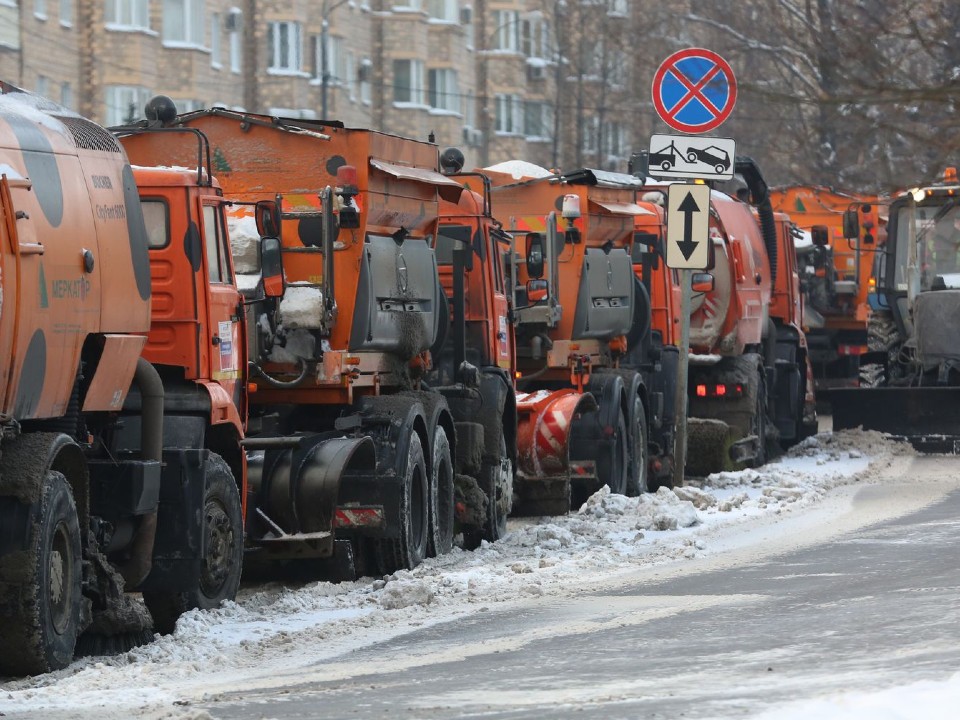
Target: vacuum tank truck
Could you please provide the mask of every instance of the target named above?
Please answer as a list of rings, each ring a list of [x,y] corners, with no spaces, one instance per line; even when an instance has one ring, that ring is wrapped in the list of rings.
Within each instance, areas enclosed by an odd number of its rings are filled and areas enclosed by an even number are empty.
[[[0,83],[0,267],[2,283],[0,399],[0,673],[34,674],[62,667],[71,661],[79,640],[89,652],[118,650],[150,637],[151,618],[125,591],[157,592],[177,612],[225,598],[232,598],[239,581],[242,544],[239,475],[217,452],[229,453],[231,440],[210,447],[210,406],[196,400],[197,417],[178,401],[205,391],[179,370],[183,359],[159,353],[163,332],[151,333],[151,244],[138,195],[137,181],[183,187],[192,181],[132,169],[120,144],[110,132],[49,101]],[[189,348],[202,347],[195,334]],[[155,310],[168,298],[160,292]]]

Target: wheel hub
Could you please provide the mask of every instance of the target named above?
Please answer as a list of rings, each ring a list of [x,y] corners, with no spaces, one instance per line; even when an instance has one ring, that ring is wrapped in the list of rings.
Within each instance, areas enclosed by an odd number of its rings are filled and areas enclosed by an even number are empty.
[[[232,554],[231,550],[237,540],[232,529],[229,515],[224,507],[218,503],[209,503],[206,509],[206,548],[200,582],[205,594],[211,597],[215,596],[229,574]]]

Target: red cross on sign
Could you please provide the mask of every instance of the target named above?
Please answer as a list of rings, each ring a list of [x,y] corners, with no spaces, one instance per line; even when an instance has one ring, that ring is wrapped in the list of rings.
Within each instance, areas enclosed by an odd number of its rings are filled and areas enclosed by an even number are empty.
[[[690,48],[672,54],[660,65],[653,78],[652,91],[654,105],[661,119],[674,130],[694,134],[710,131],[722,124],[730,115],[736,102],[737,86],[734,74],[728,63],[714,52],[700,48]]]

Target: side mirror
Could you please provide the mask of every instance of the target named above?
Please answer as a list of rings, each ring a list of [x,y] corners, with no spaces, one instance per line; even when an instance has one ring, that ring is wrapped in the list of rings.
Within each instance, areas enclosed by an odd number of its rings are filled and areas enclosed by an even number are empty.
[[[691,275],[691,285],[693,293],[706,293],[714,291],[714,277],[711,273],[698,272]]]
[[[255,208],[255,216],[256,226],[260,237],[280,238],[280,212],[279,205],[276,201],[270,200],[261,200],[256,203]]]
[[[844,212],[843,219],[843,233],[845,238],[850,239],[855,239],[859,238],[860,232],[860,225],[858,211],[858,207],[851,207]]]
[[[262,237],[261,242],[261,268],[265,297],[282,297],[284,292],[284,277],[281,253],[281,244],[279,239],[275,237]]]
[[[548,296],[548,284],[546,280],[536,279],[528,281],[526,287],[528,304],[531,305],[545,300]]]
[[[539,233],[528,233],[525,238],[526,250],[526,264],[528,277],[536,279],[542,278],[544,273],[544,245],[543,236]]]
[[[829,232],[827,227],[822,225],[811,226],[810,232],[813,245],[817,247],[826,247],[829,243]],[[846,229],[847,221],[845,212],[844,219],[844,233],[846,237],[851,237],[846,234]],[[857,230],[853,237],[857,236],[859,228],[857,224]]]

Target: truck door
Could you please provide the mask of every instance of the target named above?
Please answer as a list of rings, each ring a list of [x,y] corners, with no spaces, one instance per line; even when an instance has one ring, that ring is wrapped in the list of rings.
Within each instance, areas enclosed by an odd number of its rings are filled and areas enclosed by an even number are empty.
[[[486,226],[488,247],[486,265],[491,275],[488,282],[492,290],[492,311],[489,315],[494,321],[493,335],[495,335],[496,361],[497,366],[510,371],[513,366],[513,333],[509,325],[509,303],[506,291],[503,262],[503,249],[500,245],[499,239],[505,236],[492,231],[490,226]],[[509,248],[509,241],[504,237],[504,247]]]
[[[241,392],[246,365],[246,344],[242,333],[241,316],[239,309],[240,297],[235,285],[231,257],[222,204],[217,198],[202,203],[202,231],[208,276],[208,299],[206,323],[206,332],[209,344],[209,377],[220,384],[233,399],[241,417],[246,417],[245,393]]]

